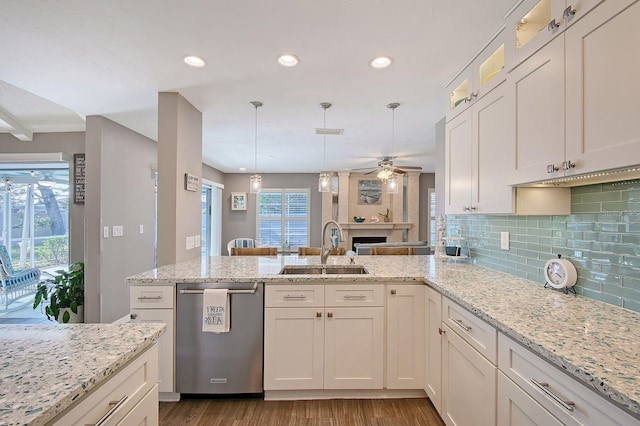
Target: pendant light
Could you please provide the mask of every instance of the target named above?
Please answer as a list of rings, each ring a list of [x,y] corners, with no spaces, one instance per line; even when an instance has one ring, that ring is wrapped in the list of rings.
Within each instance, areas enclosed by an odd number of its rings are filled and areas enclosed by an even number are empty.
[[[255,109],[255,131],[254,162],[254,172],[250,178],[250,193],[260,193],[262,186],[262,177],[258,174],[257,169],[258,145],[258,108],[263,106],[263,103],[259,101],[251,101],[250,103]]]
[[[332,192],[332,178],[330,174],[326,171],[326,134],[323,133],[323,171],[320,173],[319,178],[318,188],[319,192]],[[324,102],[319,104],[320,107],[323,108],[323,128],[326,129],[326,110],[333,105],[330,103]]]
[[[393,167],[389,166],[391,173],[386,180],[386,192],[389,194],[394,194],[398,193],[398,180],[397,175],[393,171]],[[391,150],[391,159],[393,159],[394,153],[394,147],[395,125],[395,109],[401,104],[397,103],[389,103],[386,108],[390,108],[392,112],[392,127]]]

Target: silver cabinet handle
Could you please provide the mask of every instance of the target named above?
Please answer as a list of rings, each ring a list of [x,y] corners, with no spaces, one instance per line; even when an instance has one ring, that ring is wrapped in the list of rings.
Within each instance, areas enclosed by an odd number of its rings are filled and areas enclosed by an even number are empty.
[[[138,300],[160,300],[164,297],[160,296],[140,296],[139,295]]]
[[[569,159],[568,161],[564,161],[562,164],[562,167],[564,170],[568,170],[572,169],[576,167],[576,163],[572,162]]]
[[[328,312],[330,313],[327,313],[327,317],[332,318],[333,317],[333,313],[332,312]]]
[[[576,11],[577,10],[570,5],[563,11],[563,18],[566,19],[574,15],[575,15]]]
[[[284,298],[282,299],[291,300],[304,300],[306,299],[306,295],[286,295],[282,297]]]
[[[345,300],[362,300],[366,299],[367,296],[365,295],[347,295],[349,294],[343,296],[344,301]],[[393,293],[391,294],[395,294],[395,290],[392,290]]]
[[[396,289],[391,289],[390,292],[390,294],[395,295],[397,293]]]
[[[472,327],[464,324],[462,320],[458,319],[454,319],[453,321],[461,328],[468,332],[471,331]]]
[[[131,313],[130,315],[130,319],[137,319],[138,315],[139,314]]]
[[[568,411],[573,412],[575,404],[573,401],[567,401],[554,394],[549,388],[549,384],[544,382],[539,382],[533,378],[529,380],[537,387],[542,391],[549,397]]]
[[[441,329],[443,328],[438,328],[438,331],[440,335],[445,334],[446,334],[446,330]]]
[[[556,22],[556,19],[552,19],[548,24],[547,29],[548,31],[552,31],[560,27],[560,24]]]
[[[559,166],[558,168],[555,164],[551,164],[547,165],[547,173],[553,173],[559,170]]]
[[[321,316],[322,318],[322,312],[316,312],[316,317],[320,318]]]
[[[120,400],[116,401],[110,401],[109,404],[111,407],[108,412],[99,419],[98,422],[93,425],[86,425],[89,426],[100,426],[104,424],[115,412],[119,407],[123,405],[128,398],[128,396],[124,395]]]

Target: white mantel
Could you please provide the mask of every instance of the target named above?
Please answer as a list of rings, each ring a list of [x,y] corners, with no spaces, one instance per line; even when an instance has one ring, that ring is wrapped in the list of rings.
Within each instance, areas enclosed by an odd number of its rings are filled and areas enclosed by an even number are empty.
[[[376,223],[340,223],[341,227],[345,230],[384,230],[407,229],[411,229],[413,225],[412,223],[404,222],[380,222]]]

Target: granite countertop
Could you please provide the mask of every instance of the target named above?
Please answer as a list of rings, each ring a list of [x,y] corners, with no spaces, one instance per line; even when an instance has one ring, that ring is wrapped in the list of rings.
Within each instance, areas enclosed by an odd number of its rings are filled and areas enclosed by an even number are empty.
[[[277,275],[283,265],[319,264],[319,256],[300,257],[293,255],[273,257],[212,257],[202,260],[198,258],[180,264],[166,266],[127,278],[126,282],[131,285],[152,284],[172,285],[179,282],[219,282],[262,281],[266,283],[353,282],[373,283],[386,282],[426,283],[550,362],[601,395],[615,402],[636,416],[640,415],[640,314],[594,300],[546,288],[542,284],[464,262],[447,261],[431,256],[355,256],[355,263],[364,265],[371,274],[365,275]],[[349,264],[347,256],[330,256],[327,264]]]
[[[73,324],[67,325],[54,324],[50,325],[0,325],[0,405],[0,425],[43,425],[70,406],[73,402],[93,389],[154,343],[166,329],[165,324]]]

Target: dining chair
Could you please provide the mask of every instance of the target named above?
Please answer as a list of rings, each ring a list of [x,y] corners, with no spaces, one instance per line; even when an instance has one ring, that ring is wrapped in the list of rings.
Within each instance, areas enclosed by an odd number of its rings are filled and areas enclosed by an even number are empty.
[[[233,247],[240,248],[252,248],[257,246],[257,244],[255,240],[251,238],[248,238],[243,237],[239,238],[235,238],[228,242],[227,247],[228,253],[230,257],[231,255],[231,250]]]
[[[415,247],[371,247],[371,255],[415,255]]]
[[[298,247],[298,255],[303,256],[316,255],[320,255],[321,251],[321,247]],[[332,248],[330,255],[345,255],[345,249],[341,247],[337,248]]]
[[[255,247],[251,248],[251,247],[246,248],[236,247],[231,247],[231,256],[276,256],[278,251],[277,247]]]

